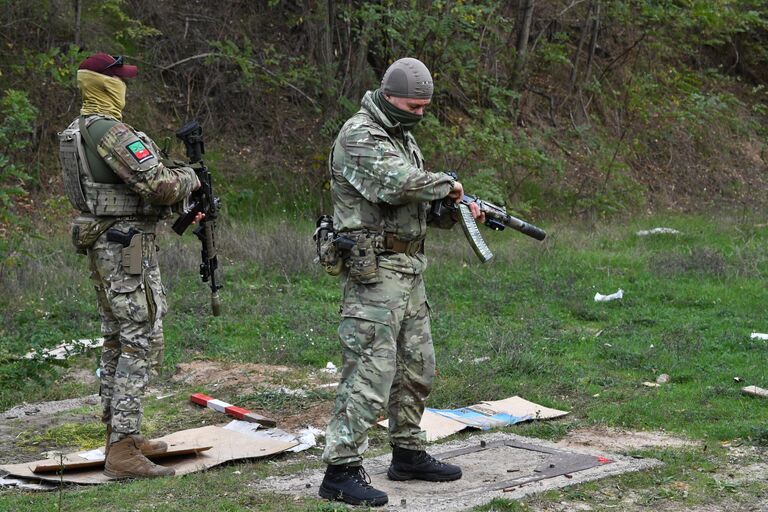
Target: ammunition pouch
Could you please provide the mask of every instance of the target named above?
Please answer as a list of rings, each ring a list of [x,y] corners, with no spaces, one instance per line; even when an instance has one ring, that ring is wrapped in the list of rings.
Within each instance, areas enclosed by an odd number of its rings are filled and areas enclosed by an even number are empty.
[[[334,228],[332,217],[323,214],[317,221],[313,238],[315,242],[317,256],[315,261],[321,264],[327,273],[334,276],[339,275],[345,266],[348,270],[349,278],[361,284],[373,284],[381,282],[377,255],[388,252],[401,253],[411,257],[424,252],[424,238],[413,240],[406,240],[399,238],[394,233],[379,233],[365,230],[337,233]]]
[[[369,233],[362,233],[354,235],[348,235],[349,239],[354,240],[355,244],[352,248],[348,257],[346,258],[345,263],[349,271],[349,277],[360,284],[373,284],[381,282],[377,255],[382,252],[382,236],[377,234]]]

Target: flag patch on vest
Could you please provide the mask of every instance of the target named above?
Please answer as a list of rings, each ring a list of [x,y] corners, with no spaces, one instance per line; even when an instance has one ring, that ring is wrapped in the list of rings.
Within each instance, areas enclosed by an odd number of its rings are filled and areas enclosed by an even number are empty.
[[[141,141],[137,140],[127,145],[126,147],[134,158],[136,159],[138,163],[142,163],[154,157],[152,153]]]

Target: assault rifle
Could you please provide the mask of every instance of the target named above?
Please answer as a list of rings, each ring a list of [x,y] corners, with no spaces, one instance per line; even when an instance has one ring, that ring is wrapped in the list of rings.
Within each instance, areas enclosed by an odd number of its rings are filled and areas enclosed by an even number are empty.
[[[485,242],[480,233],[475,220],[472,215],[469,205],[474,202],[486,216],[485,225],[494,230],[500,231],[508,227],[512,228],[540,241],[546,237],[546,232],[540,228],[515,217],[507,213],[505,208],[465,193],[459,203],[454,203],[452,199],[448,198],[433,203],[432,214],[438,217],[447,214],[453,214],[456,210],[464,232],[478,258],[484,263],[493,258],[493,253]],[[459,181],[456,172],[447,172],[453,179]]]
[[[223,286],[217,283],[215,272],[218,267],[217,253],[214,236],[214,230],[220,204],[220,199],[214,195],[211,174],[201,158],[204,153],[204,145],[202,129],[198,122],[193,120],[187,123],[176,132],[176,137],[183,141],[186,148],[186,153],[190,163],[194,164],[195,172],[201,183],[201,187],[192,193],[190,197],[190,205],[174,223],[171,228],[181,236],[194,220],[198,213],[203,213],[205,216],[193,232],[202,243],[200,273],[202,281],[209,283],[211,291],[211,308],[214,316],[220,316],[220,302],[218,291]]]

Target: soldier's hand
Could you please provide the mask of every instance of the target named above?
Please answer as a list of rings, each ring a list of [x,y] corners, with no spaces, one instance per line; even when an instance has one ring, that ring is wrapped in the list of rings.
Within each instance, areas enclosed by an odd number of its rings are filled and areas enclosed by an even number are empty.
[[[195,217],[195,218],[192,222],[192,224],[196,224],[205,218],[205,213],[201,212],[198,212]]]
[[[450,198],[456,203],[460,202],[464,194],[462,185],[459,181],[455,181],[452,189],[449,191],[448,196]]]
[[[485,212],[481,211],[480,208],[476,202],[469,203],[470,210],[475,221],[479,223],[483,223],[486,221],[486,217]]]

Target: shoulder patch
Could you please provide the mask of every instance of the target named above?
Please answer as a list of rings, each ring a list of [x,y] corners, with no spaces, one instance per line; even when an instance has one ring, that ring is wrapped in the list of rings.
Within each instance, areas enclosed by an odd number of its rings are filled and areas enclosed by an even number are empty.
[[[145,146],[143,142],[139,140],[136,140],[125,146],[126,148],[136,161],[141,164],[154,157],[154,154]]]

